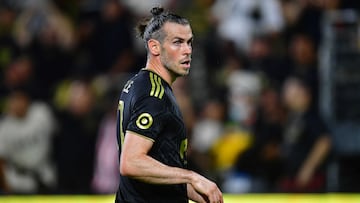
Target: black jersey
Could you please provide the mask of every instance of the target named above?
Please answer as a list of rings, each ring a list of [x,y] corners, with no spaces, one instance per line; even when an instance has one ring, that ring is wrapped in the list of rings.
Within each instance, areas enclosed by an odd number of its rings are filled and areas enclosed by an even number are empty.
[[[170,85],[159,76],[153,72],[143,69],[135,76],[127,82],[122,91],[119,102],[118,111],[118,124],[117,128],[119,151],[119,155],[121,152],[121,147],[126,131],[132,131],[154,142],[153,146],[149,152],[149,156],[169,166],[184,168],[186,167],[186,158],[187,140],[185,127],[180,110],[177,104]],[[117,193],[116,202],[122,202],[141,203],[150,202],[163,203],[176,202],[183,203],[188,202],[186,184],[169,185],[151,184],[146,183],[124,176],[120,176],[120,181],[119,188]]]

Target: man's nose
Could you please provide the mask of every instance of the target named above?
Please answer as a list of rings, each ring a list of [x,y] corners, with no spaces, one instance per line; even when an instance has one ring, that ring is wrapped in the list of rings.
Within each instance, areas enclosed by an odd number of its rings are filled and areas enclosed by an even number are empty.
[[[184,54],[190,55],[192,52],[192,45],[188,44],[186,44],[184,50]]]

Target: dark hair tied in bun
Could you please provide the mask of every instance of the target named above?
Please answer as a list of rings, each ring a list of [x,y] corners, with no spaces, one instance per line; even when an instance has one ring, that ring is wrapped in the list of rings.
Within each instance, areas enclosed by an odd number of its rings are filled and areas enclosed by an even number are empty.
[[[154,17],[157,16],[161,15],[164,11],[165,10],[161,7],[155,7],[153,8],[152,8],[150,12],[151,12],[151,13]]]
[[[186,19],[175,14],[166,11],[161,7],[153,7],[150,11],[153,17],[147,18],[139,22],[136,28],[137,28],[137,32],[139,37],[144,40],[145,48],[148,49],[147,44],[148,40],[153,39],[155,39],[161,42],[165,37],[166,33],[163,32],[161,28],[163,27],[166,22],[170,22],[179,24],[184,25],[188,25],[189,21]]]

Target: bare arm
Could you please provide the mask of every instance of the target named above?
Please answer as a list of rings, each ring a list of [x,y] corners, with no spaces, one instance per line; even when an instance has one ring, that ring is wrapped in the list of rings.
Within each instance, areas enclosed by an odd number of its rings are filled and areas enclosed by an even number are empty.
[[[316,170],[316,169],[323,161],[327,155],[331,147],[331,142],[329,137],[327,136],[321,136],[316,142],[314,146],[309,155],[303,164],[298,174],[297,181],[300,187],[301,186],[305,186],[310,180]]]
[[[132,132],[127,131],[124,142],[122,146],[120,169],[120,173],[125,176],[128,176],[138,180],[153,184],[191,184],[192,187],[197,193],[202,194],[208,198],[210,202],[223,202],[222,194],[216,184],[202,176],[192,171],[176,167],[170,167],[154,159],[147,154],[151,148],[153,144],[151,140]]]

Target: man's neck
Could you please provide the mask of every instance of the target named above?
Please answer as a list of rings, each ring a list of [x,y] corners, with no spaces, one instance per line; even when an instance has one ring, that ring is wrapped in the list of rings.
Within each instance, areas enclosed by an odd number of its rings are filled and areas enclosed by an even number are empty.
[[[148,70],[149,70],[157,74],[171,86],[174,81],[175,81],[176,77],[173,77],[171,73],[170,73],[168,69],[167,69],[160,63],[158,61],[149,59],[147,62],[145,69]]]

